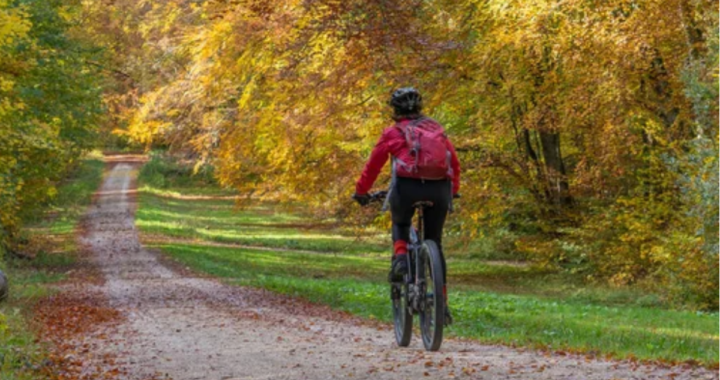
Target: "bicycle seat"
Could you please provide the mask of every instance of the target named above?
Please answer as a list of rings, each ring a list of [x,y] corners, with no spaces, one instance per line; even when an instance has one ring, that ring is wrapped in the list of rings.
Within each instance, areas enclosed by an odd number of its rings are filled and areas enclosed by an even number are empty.
[[[413,207],[416,208],[433,207],[434,203],[430,201],[420,201],[413,204]]]

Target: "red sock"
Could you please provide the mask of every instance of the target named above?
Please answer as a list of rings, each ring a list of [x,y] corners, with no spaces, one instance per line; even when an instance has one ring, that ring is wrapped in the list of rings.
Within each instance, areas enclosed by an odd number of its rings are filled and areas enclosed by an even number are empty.
[[[398,240],[394,242],[394,256],[403,255],[403,254],[407,254],[407,242],[403,240]]]

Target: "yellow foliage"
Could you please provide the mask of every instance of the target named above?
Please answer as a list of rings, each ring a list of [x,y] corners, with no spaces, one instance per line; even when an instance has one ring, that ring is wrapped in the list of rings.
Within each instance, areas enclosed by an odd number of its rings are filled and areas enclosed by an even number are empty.
[[[247,194],[272,193],[282,200],[305,202],[309,209],[346,215],[355,179],[381,131],[391,123],[386,101],[393,88],[412,84],[423,92],[426,112],[442,122],[459,151],[463,167],[463,208],[457,219],[466,240],[481,237],[484,229],[512,224],[524,236],[516,248],[549,265],[574,266],[619,284],[638,282],[669,263],[661,236],[681,220],[674,211],[686,206],[677,187],[678,174],[668,162],[681,155],[692,137],[695,112],[682,75],[690,59],[711,52],[709,32],[717,28],[717,4],[680,0],[602,1],[459,1],[437,0],[414,3],[357,0],[304,2],[289,0],[188,3],[180,0],[159,3],[118,0],[105,8],[102,1],[87,1],[92,33],[100,43],[118,50],[113,58],[133,82],[120,82],[111,101],[117,128],[142,145],[170,147],[215,167],[219,182]],[[379,180],[378,188],[387,185],[387,175]]]
[[[100,109],[100,92],[97,72],[87,63],[95,58],[86,45],[71,36],[70,26],[78,20],[78,7],[56,1],[44,2],[23,2],[0,0],[0,250],[13,241],[23,220],[56,195],[55,183],[63,177],[79,155],[94,143],[94,131]]]

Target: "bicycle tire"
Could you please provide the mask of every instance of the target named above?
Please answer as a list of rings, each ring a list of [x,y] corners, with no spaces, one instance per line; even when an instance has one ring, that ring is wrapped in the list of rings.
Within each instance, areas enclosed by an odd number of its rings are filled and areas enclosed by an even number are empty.
[[[428,351],[437,351],[440,347],[442,343],[445,314],[445,300],[443,292],[444,283],[442,273],[442,260],[438,246],[433,240],[425,240],[421,249],[422,270],[426,281],[426,288],[425,292],[426,300],[425,306],[420,311],[419,316],[421,332],[424,347]]]
[[[394,327],[396,342],[400,347],[407,347],[411,341],[412,335],[412,315],[410,312],[408,305],[408,291],[407,284],[403,282],[404,283],[391,283],[391,295],[393,310]]]

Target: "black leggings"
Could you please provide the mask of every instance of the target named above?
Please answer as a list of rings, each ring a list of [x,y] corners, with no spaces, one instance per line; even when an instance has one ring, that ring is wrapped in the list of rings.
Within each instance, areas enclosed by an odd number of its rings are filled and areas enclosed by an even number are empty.
[[[393,242],[400,240],[409,241],[409,230],[415,210],[413,204],[419,201],[431,201],[434,205],[424,210],[424,217],[425,239],[433,240],[438,244],[443,262],[443,278],[446,279],[446,268],[442,245],[442,237],[444,224],[452,198],[451,193],[451,184],[449,180],[425,180],[397,177],[395,186],[390,195],[390,206],[392,217],[392,234]]]

